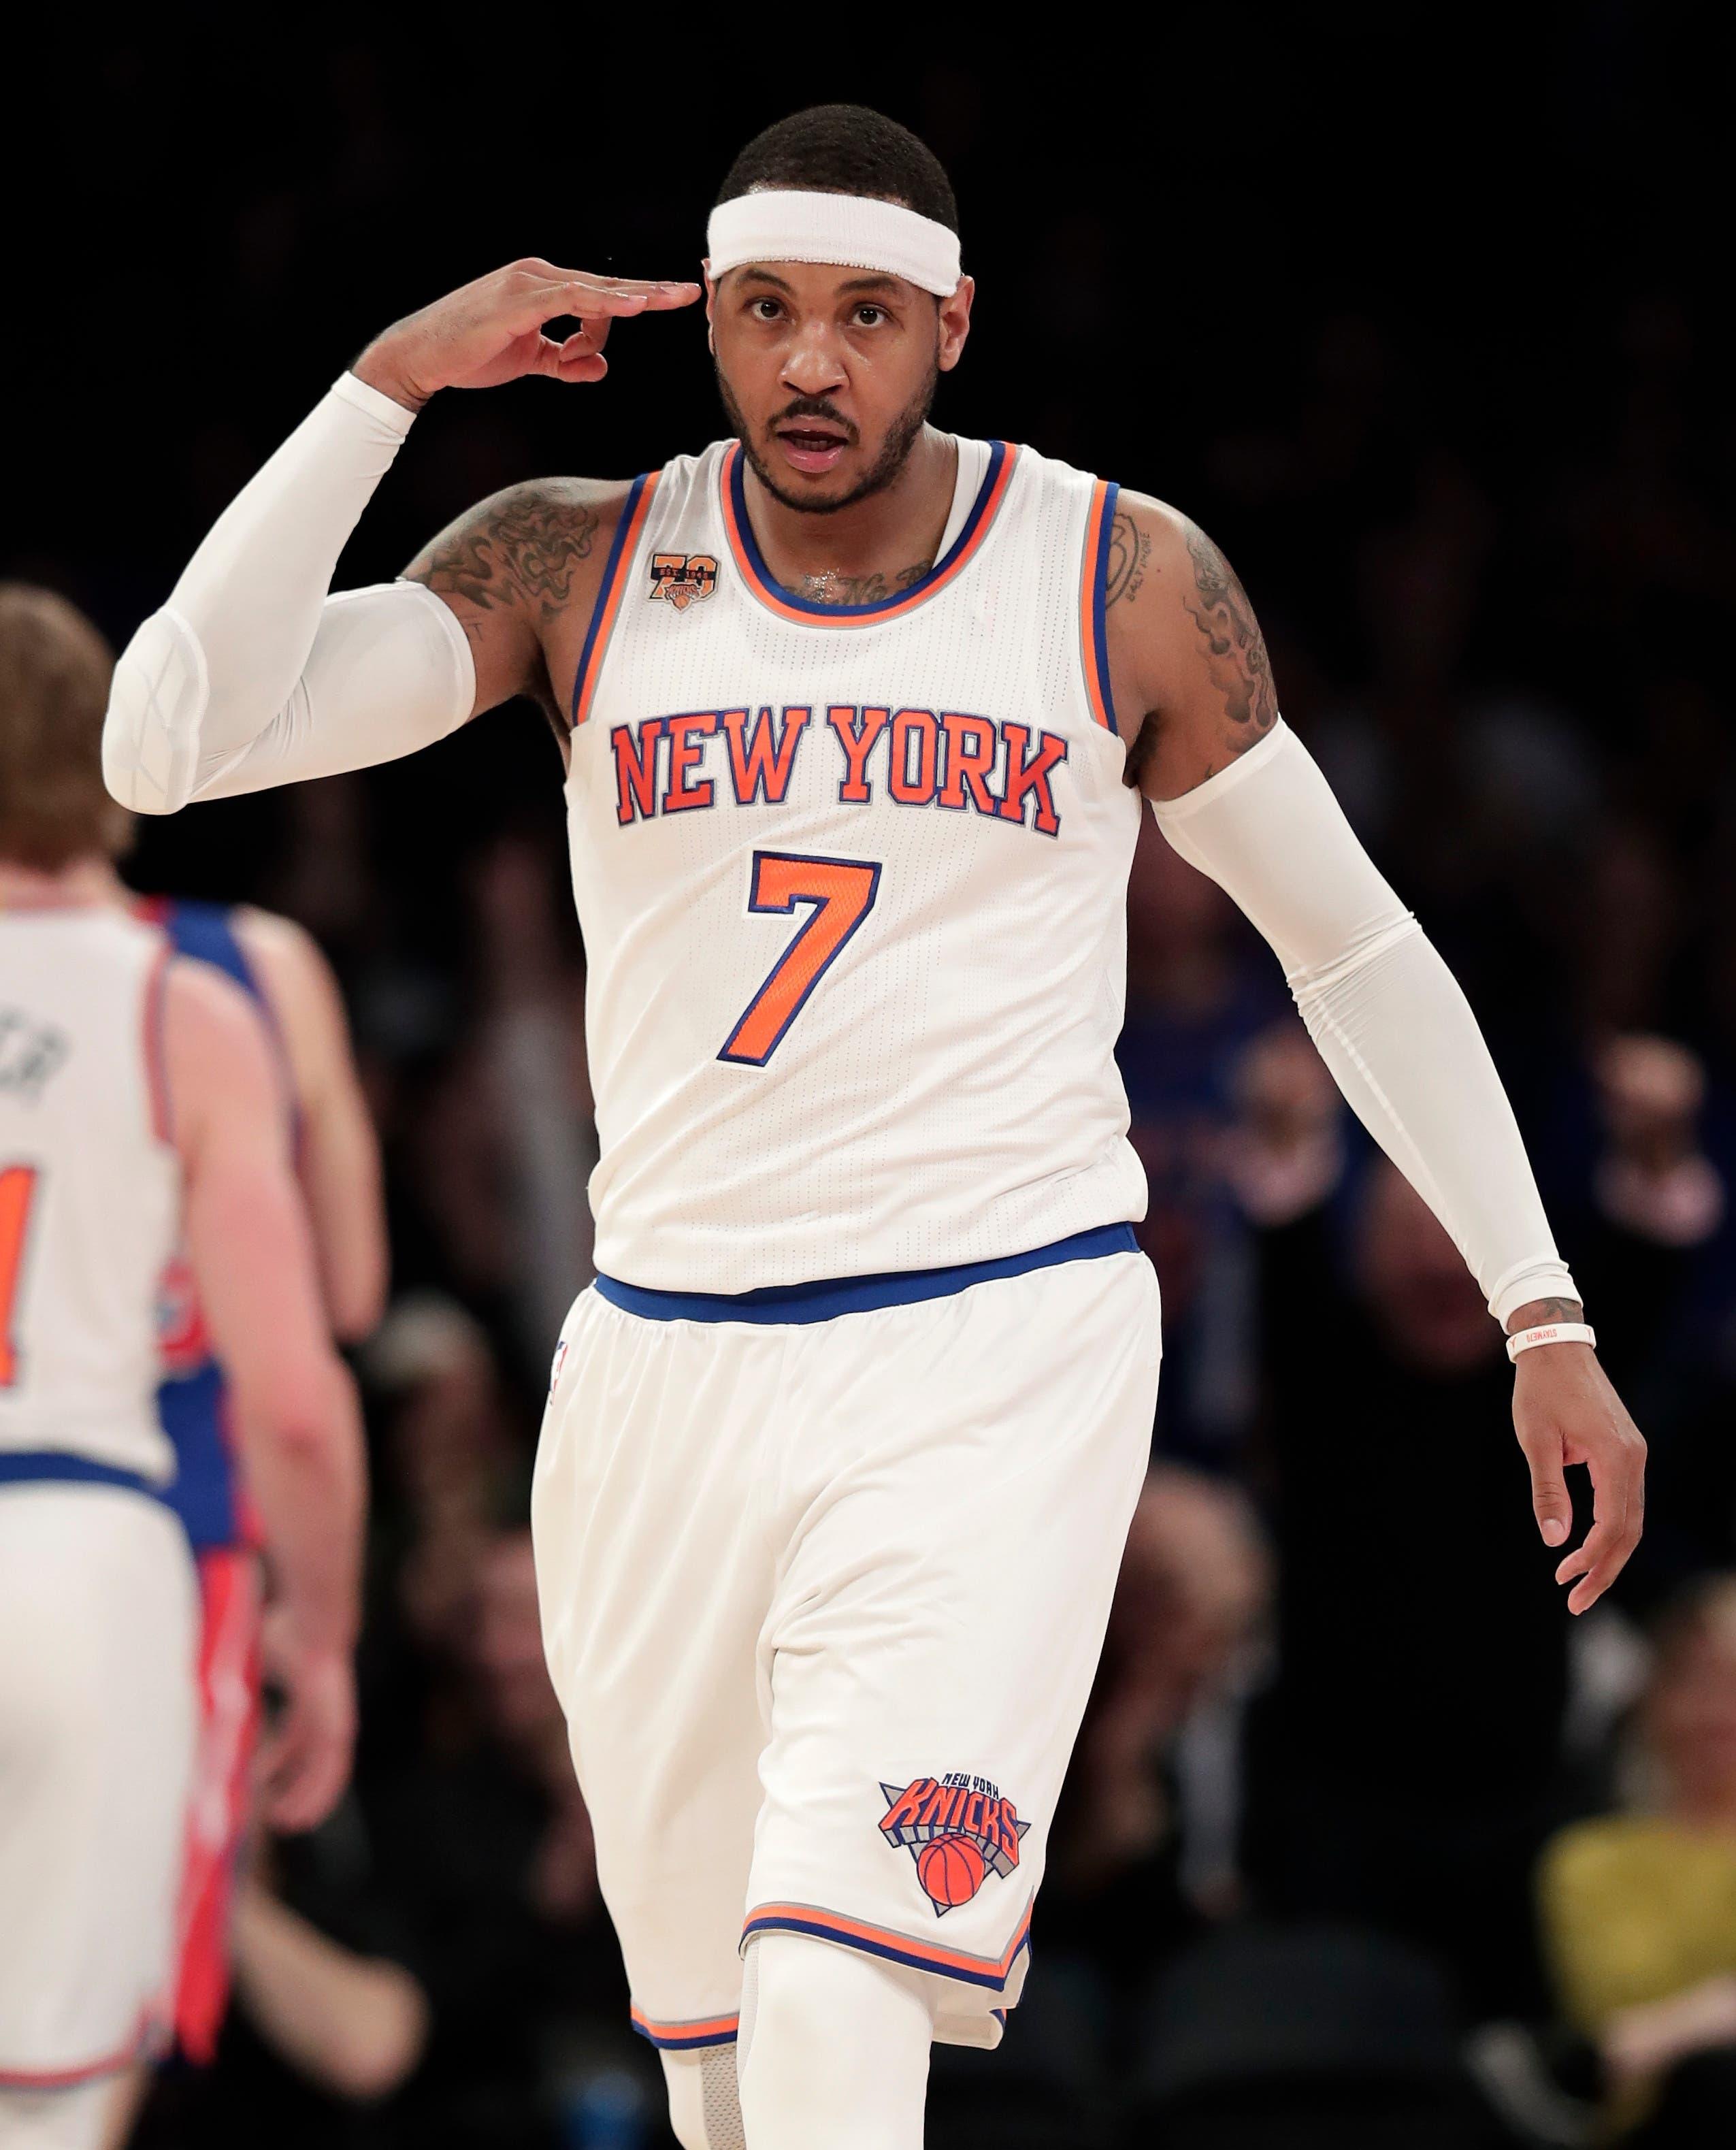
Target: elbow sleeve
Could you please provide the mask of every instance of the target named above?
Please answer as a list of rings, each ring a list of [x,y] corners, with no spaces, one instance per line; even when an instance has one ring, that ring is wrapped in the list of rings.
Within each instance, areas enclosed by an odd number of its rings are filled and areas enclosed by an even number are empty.
[[[1468,1002],[1444,962],[1365,854],[1308,751],[1282,722],[1252,751],[1180,800],[1153,803],[1154,815],[1173,847],[1225,890],[1278,953],[1310,1034],[1356,1115],[1447,1229],[1500,1320],[1532,1298],[1578,1296],[1556,1249],[1511,1109]]]
[[[209,675],[203,648],[189,625],[167,607],[147,618],[134,634],[116,664],[103,732],[102,753],[104,784],[114,800],[136,814],[164,815],[177,812],[192,796],[198,764],[201,724],[209,695]]]
[[[474,670],[467,636],[450,608],[423,584],[401,582],[339,594],[326,599],[304,669],[282,707],[249,741],[226,751],[210,751],[203,720],[209,694],[209,671],[201,643],[186,621],[168,607],[144,623],[117,665],[103,734],[103,778],[113,796],[136,813],[173,814],[194,799],[219,799],[364,768],[404,755],[447,735],[468,719],[475,697]]]

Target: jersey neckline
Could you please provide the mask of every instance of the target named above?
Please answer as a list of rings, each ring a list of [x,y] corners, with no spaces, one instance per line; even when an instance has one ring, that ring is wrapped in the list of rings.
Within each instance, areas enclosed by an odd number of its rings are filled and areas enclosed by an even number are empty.
[[[831,606],[799,598],[779,586],[767,568],[747,512],[744,489],[745,460],[739,440],[728,444],[720,467],[719,501],[731,555],[750,593],[780,617],[806,624],[846,626],[888,620],[917,608],[956,578],[982,547],[1003,503],[1017,459],[1017,447],[1003,441],[991,441],[989,462],[971,508],[951,546],[926,573],[907,589],[857,605]]]

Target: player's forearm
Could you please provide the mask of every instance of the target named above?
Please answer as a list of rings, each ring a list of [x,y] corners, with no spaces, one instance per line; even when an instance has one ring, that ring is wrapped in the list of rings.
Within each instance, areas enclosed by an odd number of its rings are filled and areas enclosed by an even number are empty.
[[[1225,889],[1279,953],[1310,1036],[1358,1117],[1446,1226],[1503,1322],[1529,1302],[1577,1296],[1557,1251],[1512,1111],[1473,1015],[1451,973],[1368,859],[1302,744],[1283,725],[1209,783],[1154,810],[1171,845]]]
[[[406,434],[414,415],[378,391],[346,374],[232,502],[194,555],[164,608],[143,624],[117,665],[104,738],[104,775],[114,795],[138,812],[174,812],[283,717],[295,744],[291,707],[326,621],[328,593],[341,552]],[[305,766],[284,767],[267,781],[326,771]],[[352,646],[341,654],[352,664],[358,654]]]
[[[347,1651],[353,1644],[359,1623],[366,1476],[361,1419],[353,1380],[336,1355],[323,1353],[318,1364],[300,1370],[256,1395],[237,1393],[236,1413],[249,1491],[260,1520],[275,1593],[286,1608],[300,1645],[310,1651]]]

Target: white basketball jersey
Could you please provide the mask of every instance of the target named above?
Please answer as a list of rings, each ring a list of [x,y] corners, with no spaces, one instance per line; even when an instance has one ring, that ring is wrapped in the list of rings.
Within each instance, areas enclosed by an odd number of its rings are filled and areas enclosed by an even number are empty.
[[[0,911],[0,1451],[64,1451],[164,1481],[174,1462],[153,1401],[159,1371],[156,1316],[158,1284],[176,1244],[180,1207],[180,1168],[163,1123],[159,1073],[161,974],[168,948],[161,933],[107,908]]]
[[[719,1293],[992,1259],[1143,1214],[1146,1194],[1113,1052],[1124,1007],[1126,884],[1140,816],[1110,712],[1103,625],[1103,573],[1116,489],[1021,447],[964,442],[951,542],[921,582],[876,602],[838,608],[808,603],[772,582],[748,521],[739,447],[722,442],[638,482],[622,518],[575,686],[568,798],[573,881],[588,961],[588,1032],[601,1152],[592,1183],[599,1270],[643,1288]]]

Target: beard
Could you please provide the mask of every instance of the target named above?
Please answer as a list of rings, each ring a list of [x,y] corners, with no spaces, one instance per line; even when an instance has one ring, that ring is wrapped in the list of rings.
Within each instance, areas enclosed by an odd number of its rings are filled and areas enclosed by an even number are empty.
[[[747,462],[764,488],[783,505],[796,512],[827,514],[846,508],[890,486],[896,479],[928,418],[938,386],[939,366],[931,361],[926,379],[890,427],[880,453],[855,487],[837,498],[819,499],[797,495],[780,483],[752,438],[747,421],[719,367],[715,369],[718,390],[729,421],[740,442]],[[804,416],[823,416],[835,423],[846,423],[821,399],[797,399],[779,413],[774,421]]]

